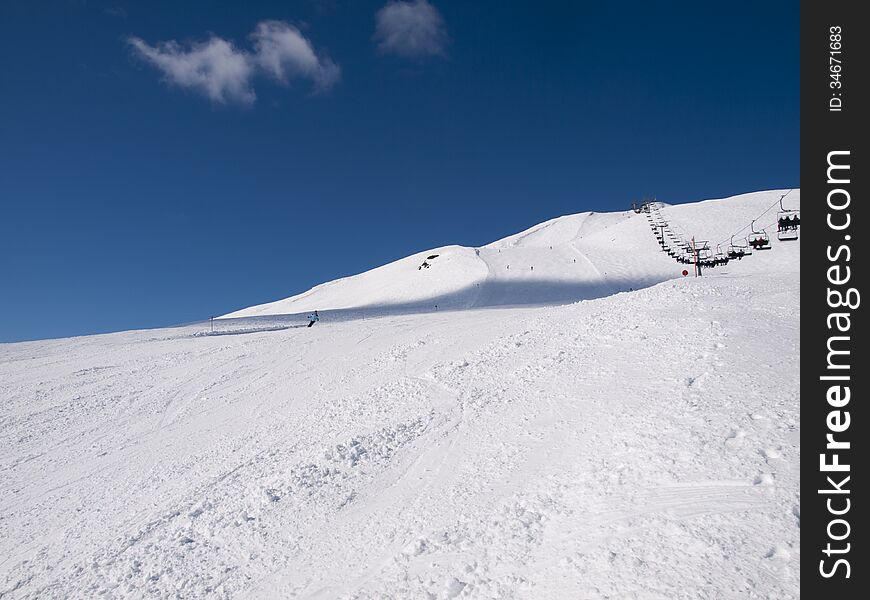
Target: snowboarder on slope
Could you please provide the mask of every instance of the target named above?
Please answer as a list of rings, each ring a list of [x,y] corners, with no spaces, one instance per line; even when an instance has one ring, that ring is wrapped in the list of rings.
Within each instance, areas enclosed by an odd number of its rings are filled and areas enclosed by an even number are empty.
[[[307,327],[309,327],[309,328],[319,321],[319,317],[318,312],[316,309],[313,314],[308,315],[308,318],[309,322]]]

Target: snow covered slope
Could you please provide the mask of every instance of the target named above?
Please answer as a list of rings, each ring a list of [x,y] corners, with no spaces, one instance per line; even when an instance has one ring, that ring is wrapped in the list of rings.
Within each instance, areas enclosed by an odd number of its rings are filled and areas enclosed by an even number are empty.
[[[9,598],[653,598],[798,597],[800,580],[799,411],[799,242],[775,243],[773,249],[705,274],[568,305],[400,314],[380,318],[329,320],[305,329],[296,317],[225,320],[212,336],[207,325],[14,344],[0,344],[0,597]],[[634,214],[567,216],[479,250],[445,249],[468,278],[487,266],[486,282],[502,277],[497,257],[513,252],[574,252],[585,273],[608,266],[600,285],[668,275],[677,266],[658,250],[644,220]],[[756,215],[778,198],[775,194],[664,208],[674,222],[701,235],[727,234],[745,224],[723,207],[730,202]],[[608,250],[612,237],[640,250],[615,257]],[[558,279],[560,264],[552,260],[547,279]],[[637,226],[637,239],[614,233]],[[407,302],[407,293],[396,287],[393,300]]]
[[[620,291],[643,288],[680,275],[683,268],[660,250],[644,216],[629,212],[616,213],[583,213],[556,218],[504,239],[479,248],[448,246],[427,250],[361,274],[322,284],[296,296],[236,311],[223,317],[230,318],[292,314],[318,310],[370,308],[388,312],[413,309],[464,308],[494,306],[560,304],[601,297]],[[661,213],[688,236],[710,241],[714,251],[716,242],[728,243],[730,234],[743,228],[788,190],[774,190],[691,204],[665,207]],[[758,227],[775,223],[777,212],[773,208],[758,221]],[[794,189],[787,198],[788,208],[800,208],[800,192]],[[749,260],[729,266],[733,272],[750,272],[753,268]],[[794,257],[770,257],[788,263]],[[769,270],[771,263],[767,260],[760,268]],[[744,229],[738,239],[750,232]],[[430,267],[420,268],[425,261]]]

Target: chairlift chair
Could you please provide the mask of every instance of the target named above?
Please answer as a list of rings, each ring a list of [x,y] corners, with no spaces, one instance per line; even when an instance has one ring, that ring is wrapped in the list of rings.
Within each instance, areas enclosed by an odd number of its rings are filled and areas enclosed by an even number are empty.
[[[744,256],[752,255],[748,242],[744,237],[744,243],[735,243],[732,235],[727,254],[728,258],[732,260],[734,259],[741,260]]]
[[[777,236],[779,240],[784,241],[797,240],[799,236],[800,218],[800,211],[795,209],[784,209],[783,202],[784,195],[779,198],[780,209],[777,219]]]
[[[771,249],[770,242],[769,238],[765,232],[760,232],[751,234],[748,239],[749,240],[749,244],[755,251],[762,250]]]
[[[755,250],[762,250],[771,249],[770,240],[769,236],[764,229],[757,231],[754,226],[755,221],[753,219],[751,226],[752,232],[747,238],[750,246]]]
[[[797,240],[799,236],[800,218],[800,212],[795,210],[783,210],[778,213],[777,224],[777,236],[779,240],[786,241]]]

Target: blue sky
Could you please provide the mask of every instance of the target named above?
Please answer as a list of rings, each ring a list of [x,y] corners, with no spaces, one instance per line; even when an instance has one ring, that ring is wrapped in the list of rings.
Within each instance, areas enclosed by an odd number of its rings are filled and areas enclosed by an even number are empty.
[[[365,270],[417,251],[446,244],[481,245],[558,215],[591,210],[621,210],[646,194],[677,203],[764,189],[799,186],[798,2],[654,3],[644,2],[362,1],[130,2],[5,0],[0,6],[0,251],[0,341],[58,337],[187,322],[298,293],[318,283]]]

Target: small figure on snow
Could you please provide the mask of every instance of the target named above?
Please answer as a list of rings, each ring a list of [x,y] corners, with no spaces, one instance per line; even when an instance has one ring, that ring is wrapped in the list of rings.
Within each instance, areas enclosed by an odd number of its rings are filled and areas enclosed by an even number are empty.
[[[309,322],[307,326],[309,328],[319,321],[319,317],[318,312],[316,309],[313,314],[308,315],[308,318]]]

